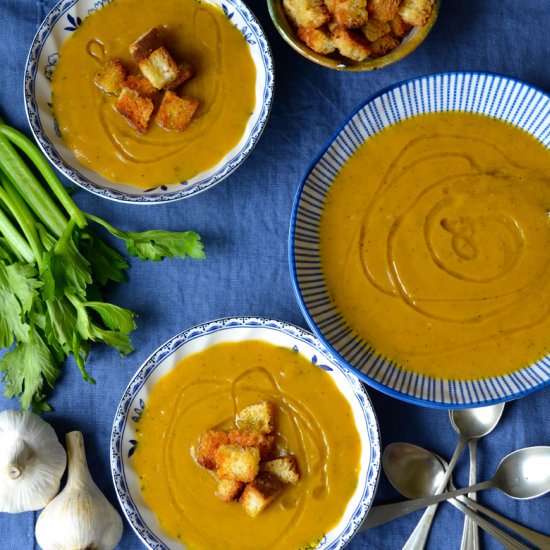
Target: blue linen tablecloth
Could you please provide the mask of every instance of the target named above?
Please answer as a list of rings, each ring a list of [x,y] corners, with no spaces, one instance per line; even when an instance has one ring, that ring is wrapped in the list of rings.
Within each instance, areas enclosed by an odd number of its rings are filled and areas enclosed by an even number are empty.
[[[70,360],[51,400],[56,412],[44,416],[61,436],[70,430],[83,431],[92,475],[103,492],[117,505],[109,469],[109,439],[114,411],[129,379],[148,354],[174,334],[193,325],[227,315],[257,315],[279,318],[306,327],[291,288],[287,259],[287,235],[292,202],[297,185],[317,152],[352,110],[377,90],[401,80],[432,72],[455,70],[490,70],[519,78],[550,91],[550,2],[546,0],[443,0],[439,19],[427,40],[418,50],[399,64],[373,73],[346,74],[319,67],[305,60],[286,45],[271,25],[265,1],[249,0],[249,5],[263,25],[273,50],[276,70],[275,102],[265,133],[247,161],[231,177],[209,191],[186,201],[154,207],[131,206],[110,202],[79,189],[73,196],[82,208],[126,229],[140,230],[155,227],[177,230],[194,229],[202,234],[208,257],[202,262],[174,260],[156,264],[132,262],[129,282],[111,290],[111,300],[138,313],[139,328],[132,337],[136,352],[124,358],[101,346],[94,347],[88,366],[98,385],[84,384],[74,363]],[[0,114],[7,122],[30,134],[24,111],[23,74],[27,52],[36,29],[56,0],[0,0]],[[550,443],[550,387],[506,406],[501,425],[479,444],[479,479],[490,478],[502,456],[520,447]],[[449,458],[457,441],[446,412],[405,404],[370,388],[369,392],[379,419],[383,446],[396,440],[418,443]],[[480,501],[528,526],[550,534],[550,495],[531,501],[515,501],[494,490],[480,494]],[[400,549],[420,517],[419,512],[356,536],[349,548]],[[0,514],[0,549],[35,549],[34,529],[37,513],[13,515]],[[459,548],[463,516],[448,505],[442,505],[430,533],[429,548]],[[400,499],[382,474],[376,504]],[[119,549],[135,549],[142,545],[127,523]],[[457,465],[456,481],[459,486],[467,482],[466,453]],[[0,397],[0,410],[19,406],[16,402]],[[484,548],[499,548],[495,541],[482,535]]]

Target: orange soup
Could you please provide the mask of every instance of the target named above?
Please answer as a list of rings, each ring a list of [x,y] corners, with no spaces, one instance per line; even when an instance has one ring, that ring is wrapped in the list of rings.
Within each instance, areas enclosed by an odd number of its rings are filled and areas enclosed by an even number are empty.
[[[63,139],[82,164],[114,182],[134,185],[145,188],[184,181],[214,166],[237,145],[243,135],[255,103],[255,66],[246,40],[219,7],[195,0],[115,0],[86,18],[72,36],[63,44],[53,78],[53,109]],[[117,58],[133,73],[139,72],[129,52],[129,45],[152,27],[165,27],[168,40],[167,46],[175,60],[188,62],[196,74],[182,86],[183,93],[200,101],[200,107],[188,128],[182,132],[165,130],[152,122],[146,134],[137,133],[114,108],[116,97],[103,94],[94,83],[95,75],[106,60]]]
[[[365,142],[344,165],[331,186],[322,215],[320,253],[328,293],[350,327],[379,352],[406,370],[445,379],[475,379],[506,374],[532,363],[550,352],[550,153],[529,134],[506,123],[480,115],[453,112],[417,116],[389,127]]]
[[[361,443],[350,405],[328,374],[292,350],[257,341],[219,344],[186,358],[171,372],[154,385],[138,425],[137,446],[132,459],[140,480],[143,498],[155,514],[164,531],[191,549],[226,550],[297,549],[312,546],[338,523],[357,487],[360,465]],[[226,503],[215,497],[217,482],[212,472],[199,466],[193,456],[201,434],[210,429],[226,426],[242,408],[266,399],[277,406],[276,444],[283,454],[290,452],[296,456],[301,475],[297,485],[287,485],[276,500],[255,517],[249,517],[238,502]]]

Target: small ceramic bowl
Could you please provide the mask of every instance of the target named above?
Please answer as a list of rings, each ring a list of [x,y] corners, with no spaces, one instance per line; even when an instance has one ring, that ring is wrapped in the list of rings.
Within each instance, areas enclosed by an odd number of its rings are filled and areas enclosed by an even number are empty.
[[[550,384],[550,355],[511,374],[473,380],[452,380],[428,376],[405,370],[376,350],[346,323],[329,295],[319,256],[321,215],[335,177],[350,156],[373,135],[401,121],[421,114],[454,111],[472,112],[499,119],[524,130],[550,150],[550,96],[538,89],[518,80],[496,74],[468,72],[429,75],[398,83],[375,94],[351,114],[321,151],[304,177],[297,191],[290,224],[289,251],[291,275],[298,302],[312,330],[342,364],[346,365],[367,383],[390,395],[416,404],[446,408],[462,408],[488,405],[495,402],[512,400]]]
[[[272,54],[263,30],[255,17],[241,0],[207,0],[210,4],[221,7],[227,16],[243,35],[248,44],[256,69],[256,98],[254,108],[243,135],[237,145],[222,158],[215,166],[183,182],[145,189],[130,185],[113,183],[81,164],[62,139],[51,109],[51,78],[57,62],[61,45],[75,31],[85,18],[108,4],[112,0],[61,0],[50,12],[40,26],[34,38],[26,63],[24,86],[26,111],[30,126],[40,147],[57,169],[75,183],[95,194],[115,201],[147,204],[173,201],[189,197],[208,189],[228,176],[246,159],[260,137],[267,121],[273,97],[274,77]]]
[[[432,13],[427,23],[422,27],[414,27],[403,39],[400,45],[386,55],[375,58],[370,58],[361,62],[355,62],[338,54],[322,55],[315,52],[308,47],[299,39],[284,10],[282,0],[268,0],[268,7],[271,18],[277,30],[284,40],[297,52],[312,62],[335,70],[360,72],[379,69],[397,62],[409,55],[424,41],[435,23],[439,10],[440,1],[436,0]]]
[[[157,549],[185,549],[181,542],[173,539],[162,531],[154,514],[144,501],[139,488],[139,480],[131,460],[137,440],[136,431],[150,391],[160,378],[172,371],[183,358],[220,343],[258,340],[291,349],[328,373],[351,406],[355,423],[362,441],[361,466],[357,487],[338,524],[319,541],[316,550],[335,550],[343,548],[357,531],[365,517],[375,496],[380,471],[380,437],[377,421],[369,398],[359,380],[339,365],[313,335],[291,324],[269,319],[253,317],[221,319],[191,328],[175,336],[156,350],[138,370],[130,382],[116,411],[111,438],[111,466],[114,483],[121,506],[131,526],[147,547]]]

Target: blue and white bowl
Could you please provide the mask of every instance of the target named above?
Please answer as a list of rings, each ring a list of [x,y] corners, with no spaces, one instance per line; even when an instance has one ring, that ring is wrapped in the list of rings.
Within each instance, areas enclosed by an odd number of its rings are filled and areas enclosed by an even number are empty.
[[[420,114],[447,111],[464,111],[482,114],[505,121],[526,131],[550,149],[550,97],[543,92],[521,81],[495,74],[462,72],[430,75],[402,82],[381,91],[369,99],[352,114],[323,149],[306,174],[298,189],[291,218],[289,240],[289,257],[292,280],[301,309],[313,331],[342,364],[351,369],[365,382],[388,394],[406,401],[435,407],[460,408],[484,405],[517,398],[550,383],[550,356],[511,374],[478,380],[464,381],[445,380],[408,372],[387,361],[366,342],[340,321],[340,314],[331,302],[324,282],[319,253],[319,225],[327,194],[337,173],[354,151],[373,135],[400,121]]]
[[[291,324],[275,320],[256,317],[222,318],[221,319],[193,327],[175,336],[156,350],[142,365],[131,380],[116,411],[111,438],[111,467],[115,488],[122,508],[133,529],[147,547],[159,550],[185,548],[182,544],[162,531],[155,516],[145,503],[141,495],[138,477],[130,460],[137,442],[136,431],[139,427],[139,421],[151,390],[160,378],[171,372],[182,359],[216,344],[249,340],[259,340],[293,350],[327,372],[350,404],[358,431],[362,441],[362,450],[360,459],[361,469],[356,490],[349,502],[338,525],[325,535],[316,548],[320,550],[337,550],[343,548],[357,531],[371,506],[377,489],[380,467],[380,438],[377,420],[367,393],[359,380],[336,362],[321,343],[313,335]]]
[[[208,189],[228,176],[244,161],[259,139],[267,121],[272,103],[274,83],[274,72],[271,50],[260,24],[252,13],[241,0],[206,0],[213,5],[220,6],[234,25],[239,29],[248,43],[256,69],[256,101],[244,133],[238,144],[213,167],[183,182],[146,189],[133,186],[114,183],[82,165],[61,138],[51,107],[51,78],[57,62],[61,45],[78,27],[86,17],[100,9],[112,0],[61,0],[49,13],[38,29],[30,49],[25,70],[24,87],[25,106],[30,126],[41,149],[60,172],[77,184],[95,194],[115,201],[145,204],[174,201],[190,197]]]

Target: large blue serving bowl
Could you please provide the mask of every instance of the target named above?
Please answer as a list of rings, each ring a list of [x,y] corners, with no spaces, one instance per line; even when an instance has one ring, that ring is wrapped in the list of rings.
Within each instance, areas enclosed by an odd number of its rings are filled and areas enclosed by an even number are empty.
[[[449,111],[462,111],[482,114],[505,121],[528,132],[550,149],[550,97],[542,91],[521,81],[495,74],[471,72],[461,72],[430,75],[402,82],[381,91],[369,99],[350,116],[325,146],[306,174],[297,191],[290,224],[289,247],[290,270],[298,302],[312,330],[340,361],[367,383],[388,394],[406,401],[434,407],[455,408],[479,406],[517,398],[550,383],[550,355],[512,374],[476,380],[446,380],[409,372],[386,360],[366,341],[361,338],[344,321],[327,294],[319,255],[319,228],[325,201],[333,180],[346,160],[371,136],[400,121],[420,114]]]

